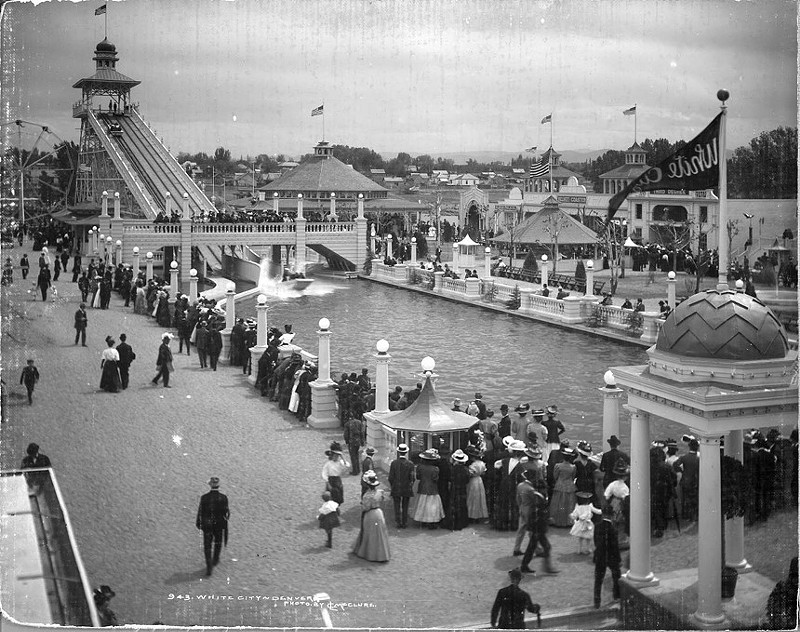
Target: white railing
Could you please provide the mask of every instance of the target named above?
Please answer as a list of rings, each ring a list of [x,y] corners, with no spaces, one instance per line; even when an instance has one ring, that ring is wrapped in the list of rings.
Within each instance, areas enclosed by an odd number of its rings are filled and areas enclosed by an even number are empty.
[[[271,222],[263,223],[196,223],[191,225],[192,233],[201,234],[248,233],[252,234],[267,233],[295,233],[295,223]]]
[[[560,316],[563,315],[564,309],[564,305],[563,301],[552,297],[548,297],[532,294],[527,296],[527,305],[522,305],[521,307],[534,311],[546,313]]]
[[[606,326],[619,329],[623,329],[628,327],[628,316],[634,312],[630,309],[623,309],[617,306],[609,306],[597,305],[597,308]]]
[[[446,291],[454,292],[464,294],[466,294],[466,281],[462,279],[456,279],[448,277],[443,277],[442,282],[442,289]]]
[[[306,224],[306,232],[313,233],[331,233],[352,232],[356,230],[356,226],[355,222],[315,222]]]
[[[181,233],[181,225],[176,223],[145,223],[130,225],[127,222],[123,227],[123,233],[140,234],[148,233],[149,234],[177,234]]]

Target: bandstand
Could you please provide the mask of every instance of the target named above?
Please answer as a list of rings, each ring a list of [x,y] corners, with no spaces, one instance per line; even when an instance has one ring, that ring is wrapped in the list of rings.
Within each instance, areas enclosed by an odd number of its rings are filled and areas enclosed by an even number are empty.
[[[665,320],[655,345],[649,349],[647,365],[611,367],[618,384],[626,390],[631,420],[631,480],[630,569],[623,579],[623,622],[625,628],[652,629],[675,625],[704,628],[747,627],[756,624],[766,599],[763,586],[754,573],[739,576],[740,587],[734,600],[724,601],[721,596],[723,564],[745,574],[751,570],[745,558],[743,518],[726,519],[724,561],[721,544],[722,536],[720,447],[723,436],[725,454],[742,462],[744,429],[798,423],[797,351],[790,350],[785,329],[768,307],[753,297],[731,290],[711,290],[694,295],[677,306]],[[700,462],[698,547],[698,569],[660,574],[650,566],[650,428],[661,417],[684,425],[700,442]]]
[[[395,458],[397,445],[404,443],[410,447],[410,459],[431,447],[452,451],[465,448],[468,442],[467,431],[476,424],[476,418],[463,412],[451,410],[436,394],[434,383],[438,376],[433,371],[435,364],[432,358],[425,358],[422,362],[424,385],[417,399],[406,410],[388,411],[388,373],[380,368],[386,368],[390,358],[387,345],[378,347],[378,367],[376,375],[376,409],[364,414],[367,424],[367,441],[376,450],[374,460],[377,466],[388,471],[390,462]]]

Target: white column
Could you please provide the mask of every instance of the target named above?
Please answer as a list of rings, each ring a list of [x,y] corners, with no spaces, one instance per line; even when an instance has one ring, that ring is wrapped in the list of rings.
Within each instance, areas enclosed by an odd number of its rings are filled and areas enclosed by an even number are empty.
[[[178,290],[178,263],[173,260],[170,264],[170,296],[168,300],[169,303],[173,303],[176,301]]]
[[[330,321],[326,318],[321,318],[319,322],[319,329],[317,333],[319,338],[318,355],[318,378],[310,383],[312,391],[312,404],[311,409],[312,413],[307,420],[310,427],[317,428],[335,428],[340,426],[336,411],[336,394],[333,381],[330,377]]]
[[[121,240],[117,240],[115,244],[115,265],[118,265],[122,263],[122,244]]]
[[[303,193],[302,195],[301,193],[297,195],[297,219],[302,219],[304,218],[303,213]]]
[[[120,196],[119,192],[114,192],[114,219],[121,219]]]
[[[586,283],[585,296],[593,296],[594,280],[594,265],[593,260],[588,260],[585,265],[586,277]]]
[[[333,191],[330,195],[330,215],[335,216],[336,216],[336,197],[334,192]]]
[[[393,234],[389,233],[386,236],[386,258],[392,258],[393,254],[392,239],[392,235]]]
[[[364,218],[364,198],[363,194],[359,193],[358,195],[357,210],[357,216],[359,219]]]
[[[725,560],[726,566],[736,568],[740,574],[752,570],[752,566],[745,560],[744,541],[744,517],[735,517],[725,521]],[[733,458],[742,463],[743,459],[743,430],[731,430],[725,438],[725,455]]]
[[[274,192],[273,195],[273,210],[275,214],[279,214],[279,196],[278,192]]]
[[[99,230],[98,226],[93,226],[91,235],[92,234],[91,248],[93,254],[97,255],[99,251]]]
[[[183,193],[182,200],[182,215],[181,215],[183,219],[191,219],[191,215],[189,207],[189,198],[188,193]]]
[[[619,422],[620,402],[621,396],[624,391],[616,386],[615,379],[612,372],[609,369],[604,375],[605,386],[598,389],[602,394],[603,398],[603,433],[602,438],[604,442],[612,435],[619,437]]]
[[[198,274],[196,269],[192,268],[190,271],[190,278],[189,301],[190,305],[197,301],[198,293],[197,295]]]
[[[133,281],[135,282],[137,276],[138,276],[140,269],[140,250],[138,246],[133,248]]]
[[[417,242],[416,237],[411,237],[411,263],[413,267],[416,267],[417,261]]]
[[[488,245],[484,250],[484,278],[489,279],[491,276],[491,249]]]
[[[261,293],[257,298],[256,310],[257,312],[257,337],[256,346],[252,347],[248,350],[251,356],[251,366],[253,367],[251,373],[248,377],[248,383],[255,385],[257,377],[257,368],[258,362],[267,347],[267,297]]]
[[[171,192],[165,192],[165,212],[167,219],[171,219],[172,201]]]
[[[101,209],[101,213],[100,217],[108,218],[108,195],[109,195],[107,191],[103,191],[102,194]]]
[[[722,575],[722,555],[720,543],[722,522],[721,518],[720,473],[720,445],[718,437],[699,437],[700,449],[699,456],[700,462],[698,516],[698,584],[697,607],[694,617],[702,626],[721,624],[725,619],[722,609],[721,589]]]
[[[388,353],[389,345],[388,341],[381,339],[376,345],[377,352],[376,356],[376,383],[375,413],[385,413],[389,412],[388,399],[389,392],[388,367],[391,357]]]
[[[650,447],[649,414],[631,407],[631,460],[630,485],[630,568],[625,575],[626,579],[638,586],[651,585],[658,583],[650,568],[650,466],[649,451]]]
[[[146,252],[146,283],[153,279],[153,252]]]
[[[674,310],[676,302],[676,276],[674,271],[670,271],[668,274],[667,285],[667,300],[670,310]]]
[[[542,288],[547,285],[548,281],[548,257],[544,253],[541,257],[541,278]]]
[[[226,329],[231,330],[235,324],[235,288],[229,288],[226,293]]]

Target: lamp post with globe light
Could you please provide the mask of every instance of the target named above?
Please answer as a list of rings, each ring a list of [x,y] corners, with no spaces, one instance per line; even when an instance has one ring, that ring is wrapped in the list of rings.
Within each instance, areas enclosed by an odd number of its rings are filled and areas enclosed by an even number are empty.
[[[318,329],[317,334],[319,339],[318,352],[318,374],[317,379],[310,383],[312,400],[311,409],[312,413],[308,418],[308,425],[315,428],[335,428],[340,426],[336,410],[336,395],[335,384],[330,377],[330,320],[323,316],[318,322]]]
[[[388,399],[389,390],[388,367],[392,357],[388,354],[389,344],[387,340],[381,339],[376,344],[376,380],[375,411],[376,414],[384,414],[389,412]]]
[[[598,389],[601,393],[603,398],[603,440],[605,441],[612,435],[619,437],[620,431],[619,417],[620,413],[620,405],[621,397],[624,391],[617,387],[615,377],[611,370],[607,370],[603,376],[604,382],[604,386]]]
[[[258,366],[258,362],[267,347],[267,313],[268,309],[267,300],[267,296],[263,294],[258,294],[256,301],[256,306],[257,332],[256,345],[252,347],[248,350],[251,358],[251,365],[253,369],[248,377],[248,381],[251,385],[255,385],[257,378],[257,370],[254,368]]]
[[[153,278],[153,252],[147,252],[145,256],[146,262],[146,282],[149,283]]]

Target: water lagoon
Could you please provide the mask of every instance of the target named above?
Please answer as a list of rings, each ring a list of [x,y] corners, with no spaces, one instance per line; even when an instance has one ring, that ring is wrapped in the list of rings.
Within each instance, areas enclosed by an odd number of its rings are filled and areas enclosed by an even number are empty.
[[[574,332],[520,318],[365,281],[318,278],[303,294],[276,290],[267,292],[269,326],[293,325],[296,344],[316,354],[318,320],[326,316],[331,322],[331,378],[367,367],[373,380],[375,373],[375,343],[383,337],[390,342],[389,387],[412,388],[418,380],[419,361],[428,354],[436,360],[437,392],[446,402],[457,397],[467,401],[479,390],[499,421],[499,405],[506,403],[513,409],[518,402],[528,402],[535,408],[557,403],[570,440],[588,439],[599,452],[606,447],[602,433],[602,395],[596,389],[603,386],[603,375],[609,366],[647,363],[647,355],[642,348]],[[658,420],[654,436],[679,438],[686,430],[665,420]],[[255,316],[254,302],[237,305],[237,316]],[[620,430],[624,443],[627,438],[628,418],[623,411]]]

